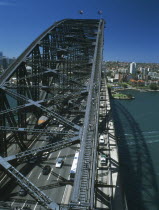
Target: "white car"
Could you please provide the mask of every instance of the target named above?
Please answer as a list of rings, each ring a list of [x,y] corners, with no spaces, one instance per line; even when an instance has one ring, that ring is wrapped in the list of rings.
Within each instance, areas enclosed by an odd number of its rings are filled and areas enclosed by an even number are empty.
[[[63,162],[63,158],[57,158],[55,167],[57,168],[61,168],[64,161]]]
[[[41,157],[42,160],[46,160],[48,158],[49,154],[49,152],[43,152],[42,156]]]
[[[102,154],[104,155],[101,155],[100,159],[101,165],[106,165],[107,163],[107,159],[106,155]]]
[[[100,145],[101,144],[104,144],[105,142],[104,135],[100,135],[99,140]]]
[[[102,108],[104,108],[104,103],[101,103],[100,106]]]

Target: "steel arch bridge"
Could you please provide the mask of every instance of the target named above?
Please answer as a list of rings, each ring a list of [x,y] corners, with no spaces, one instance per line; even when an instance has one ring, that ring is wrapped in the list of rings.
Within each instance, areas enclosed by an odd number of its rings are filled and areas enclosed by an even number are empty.
[[[7,176],[16,180],[17,184],[27,190],[29,194],[44,208],[49,209],[59,209],[63,208],[70,209],[93,209],[94,205],[94,194],[95,178],[97,163],[97,149],[98,127],[101,75],[103,45],[104,20],[88,19],[64,19],[63,21],[56,22],[39,36],[17,59],[0,77],[0,144],[0,175],[2,181]],[[79,155],[77,169],[70,201],[68,205],[64,207],[57,203],[34,184],[30,181],[18,167],[26,161],[41,157],[44,152],[53,152],[72,145],[79,144]],[[49,140],[47,144],[43,145],[39,143],[37,147],[36,143],[41,141],[46,135]]]

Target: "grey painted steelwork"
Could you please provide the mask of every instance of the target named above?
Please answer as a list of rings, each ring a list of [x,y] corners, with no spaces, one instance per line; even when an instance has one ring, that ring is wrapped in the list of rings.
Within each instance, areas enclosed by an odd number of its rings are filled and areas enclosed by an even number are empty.
[[[5,131],[10,131],[15,132],[13,131],[20,132],[27,132],[28,135],[35,133],[40,133],[44,135],[51,135],[53,134],[64,135],[62,134],[67,135],[78,135],[79,133],[79,132],[59,131],[45,129],[41,129],[27,128],[20,128],[14,127],[0,126],[0,131],[4,130]]]
[[[10,164],[5,160],[3,159],[5,158],[0,157],[0,163],[12,176],[16,178],[16,180],[19,184],[21,186],[25,189],[27,189],[32,197],[34,197],[37,201],[41,203],[49,209],[59,210],[59,206],[55,203],[47,196],[32,183],[18,171]]]
[[[87,90],[83,90],[80,92],[75,92],[71,94],[72,93],[61,95],[63,96],[58,95],[51,98],[49,98],[50,102],[52,100],[56,100],[57,103],[60,99],[70,98],[81,95],[82,94],[87,94],[88,92]],[[19,110],[17,109],[22,109],[28,107],[28,106],[32,106],[34,104],[30,103],[27,103],[29,104],[20,105],[22,106],[17,106],[13,108],[4,110],[0,112],[0,115],[15,111]],[[43,100],[37,101],[37,103],[43,103],[48,101],[48,99],[45,99]],[[49,85],[48,87],[50,87]],[[13,88],[13,85],[12,86]]]
[[[93,62],[89,93],[87,103],[85,118],[84,125],[84,129],[82,134],[80,154],[76,176],[75,181],[76,185],[74,187],[71,200],[73,205],[80,207],[80,203],[82,205],[86,204],[85,209],[93,208],[93,204],[94,200],[93,198],[94,194],[94,188],[95,172],[97,147],[98,129],[99,104],[100,94],[101,71],[102,56],[103,40],[103,36],[104,22],[102,19],[99,24],[98,33],[97,35],[96,46],[94,54],[94,62]],[[89,208],[87,206],[89,202]]]
[[[41,40],[56,27],[60,24],[64,23],[64,22],[68,20],[63,20],[58,22],[57,22],[53,25],[50,27],[40,35],[37,39],[33,41],[31,45],[22,53],[14,63],[10,66],[9,67],[7,70],[7,71],[4,72],[0,78],[0,84],[3,85],[8,79],[17,69],[21,63],[26,61],[27,57]]]
[[[72,137],[72,138],[61,141],[60,141],[57,143],[48,144],[47,146],[40,147],[35,149],[27,150],[23,152],[19,153],[15,155],[9,156],[3,159],[7,161],[8,161],[16,159],[26,158],[28,156],[33,156],[31,155],[38,156],[39,154],[39,153],[47,151],[52,152],[54,152],[60,149],[70,146],[74,144],[76,144],[80,142],[80,137],[78,136],[74,136],[76,137]]]
[[[21,99],[25,101],[26,102],[28,102],[33,105],[41,109],[45,112],[46,112],[48,116],[52,116],[57,118],[55,119],[58,120],[58,121],[66,124],[70,126],[71,127],[76,128],[74,129],[80,130],[80,126],[77,125],[71,122],[70,122],[66,119],[58,114],[52,110],[48,109],[50,108],[45,107],[38,103],[42,102],[40,101],[34,101],[20,94],[15,93],[14,91],[8,90],[4,87],[0,87],[10,95],[18,99]]]
[[[98,116],[100,91],[101,69],[103,42],[103,35],[104,21],[95,19],[81,20],[67,19],[57,22],[41,34],[0,77],[0,97],[4,100],[0,100],[0,132],[1,136],[0,143],[0,153],[1,159],[0,163],[20,184],[20,181],[34,198],[40,201],[41,205],[45,206],[50,209],[60,208],[56,203],[46,199],[44,195],[41,201],[40,194],[40,190],[35,187],[29,187],[33,185],[19,173],[15,168],[15,160],[22,161],[32,156],[37,156],[46,151],[50,152],[60,150],[73,144],[81,143],[80,153],[76,177],[72,195],[72,200],[67,208],[76,209],[86,209],[93,208],[94,196],[94,185],[96,166],[96,161],[98,129]],[[35,140],[40,142],[41,135],[55,136],[58,135],[58,141],[44,146],[39,146],[33,149],[29,147]],[[17,148],[13,150],[12,154],[8,154],[9,148],[14,147],[15,143]],[[11,166],[9,160],[13,162]]]

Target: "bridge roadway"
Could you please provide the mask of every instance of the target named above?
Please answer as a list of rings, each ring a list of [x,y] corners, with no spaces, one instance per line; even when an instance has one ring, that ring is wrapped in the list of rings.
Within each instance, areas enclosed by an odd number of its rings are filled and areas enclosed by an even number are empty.
[[[62,204],[68,204],[70,198],[73,182],[68,181],[70,169],[71,167],[73,158],[76,150],[79,149],[79,145],[72,145],[72,146],[53,153],[51,151],[47,159],[42,161],[39,158],[34,164],[29,161],[25,161],[16,167],[18,171],[22,171],[23,175],[27,178],[39,188],[45,192],[47,196],[48,196],[56,202]],[[12,208],[19,206],[21,209],[27,205],[29,205],[31,209],[45,209],[37,202],[30,196],[28,195],[24,197],[18,196],[19,191],[20,187],[11,179],[1,184],[1,188],[4,194],[1,198],[2,200],[6,200]],[[39,140],[31,143],[33,146],[30,145],[32,149],[37,148],[48,145],[48,141],[46,140],[47,136],[42,136]],[[56,160],[58,156],[64,158],[64,163],[61,169],[56,169],[55,164]],[[48,176],[42,175],[42,169],[46,164],[51,166],[51,172]],[[54,131],[61,131],[64,129],[58,126],[51,127],[47,127],[47,130]],[[16,148],[14,144],[10,148],[9,146],[8,156],[10,152]],[[74,118],[69,119],[72,121]]]
[[[23,168],[23,174],[26,177],[40,189],[42,189],[46,194],[47,195],[57,203],[63,204],[69,202],[69,200],[71,193],[72,185],[73,183],[69,181],[69,174],[73,159],[76,150],[79,150],[79,145],[73,145],[70,147],[68,147],[56,152],[50,153],[49,154],[47,159],[45,160],[37,159],[34,164],[29,161],[20,164],[17,168],[20,172]],[[4,188],[4,197],[0,199],[9,201],[11,207],[13,208],[18,206],[21,207],[28,205],[33,209],[46,209],[44,208],[39,206],[37,202],[29,195],[24,196],[19,196],[19,192],[20,188],[19,186],[14,186],[17,184],[11,180],[13,179],[11,179],[1,185],[1,188],[5,187]],[[48,137],[41,137],[41,142],[39,141],[34,144],[33,148],[39,147],[41,146],[45,146],[49,142],[45,139]],[[64,158],[64,163],[62,167],[63,168],[56,168],[55,166],[56,160],[59,156],[60,157]],[[47,175],[43,175],[42,172],[42,168],[46,165],[50,165],[51,167],[51,171],[52,172]],[[59,128],[55,128],[53,129],[57,129]]]
[[[111,112],[112,112],[110,98],[107,85],[105,72],[103,72],[101,84],[100,101],[100,106],[99,129],[99,135],[103,135],[104,139],[104,144],[99,142],[98,147],[98,162],[97,173],[96,184],[95,205],[96,209],[102,209],[125,210],[126,208],[125,202],[123,201],[122,188],[120,180],[119,171],[119,170],[118,147],[115,135],[115,130]],[[105,155],[107,158],[107,164],[103,165],[100,160],[102,155]]]

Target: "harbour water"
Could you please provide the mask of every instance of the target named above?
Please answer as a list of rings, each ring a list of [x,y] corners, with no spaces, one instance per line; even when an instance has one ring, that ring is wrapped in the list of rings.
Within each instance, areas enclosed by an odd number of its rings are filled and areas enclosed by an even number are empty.
[[[120,100],[112,99],[113,116],[115,125],[118,142],[119,155],[120,161],[120,171],[122,178],[123,187],[125,190],[128,203],[128,210],[159,210],[159,92],[141,92],[132,90],[126,91],[136,97],[134,100]]]

